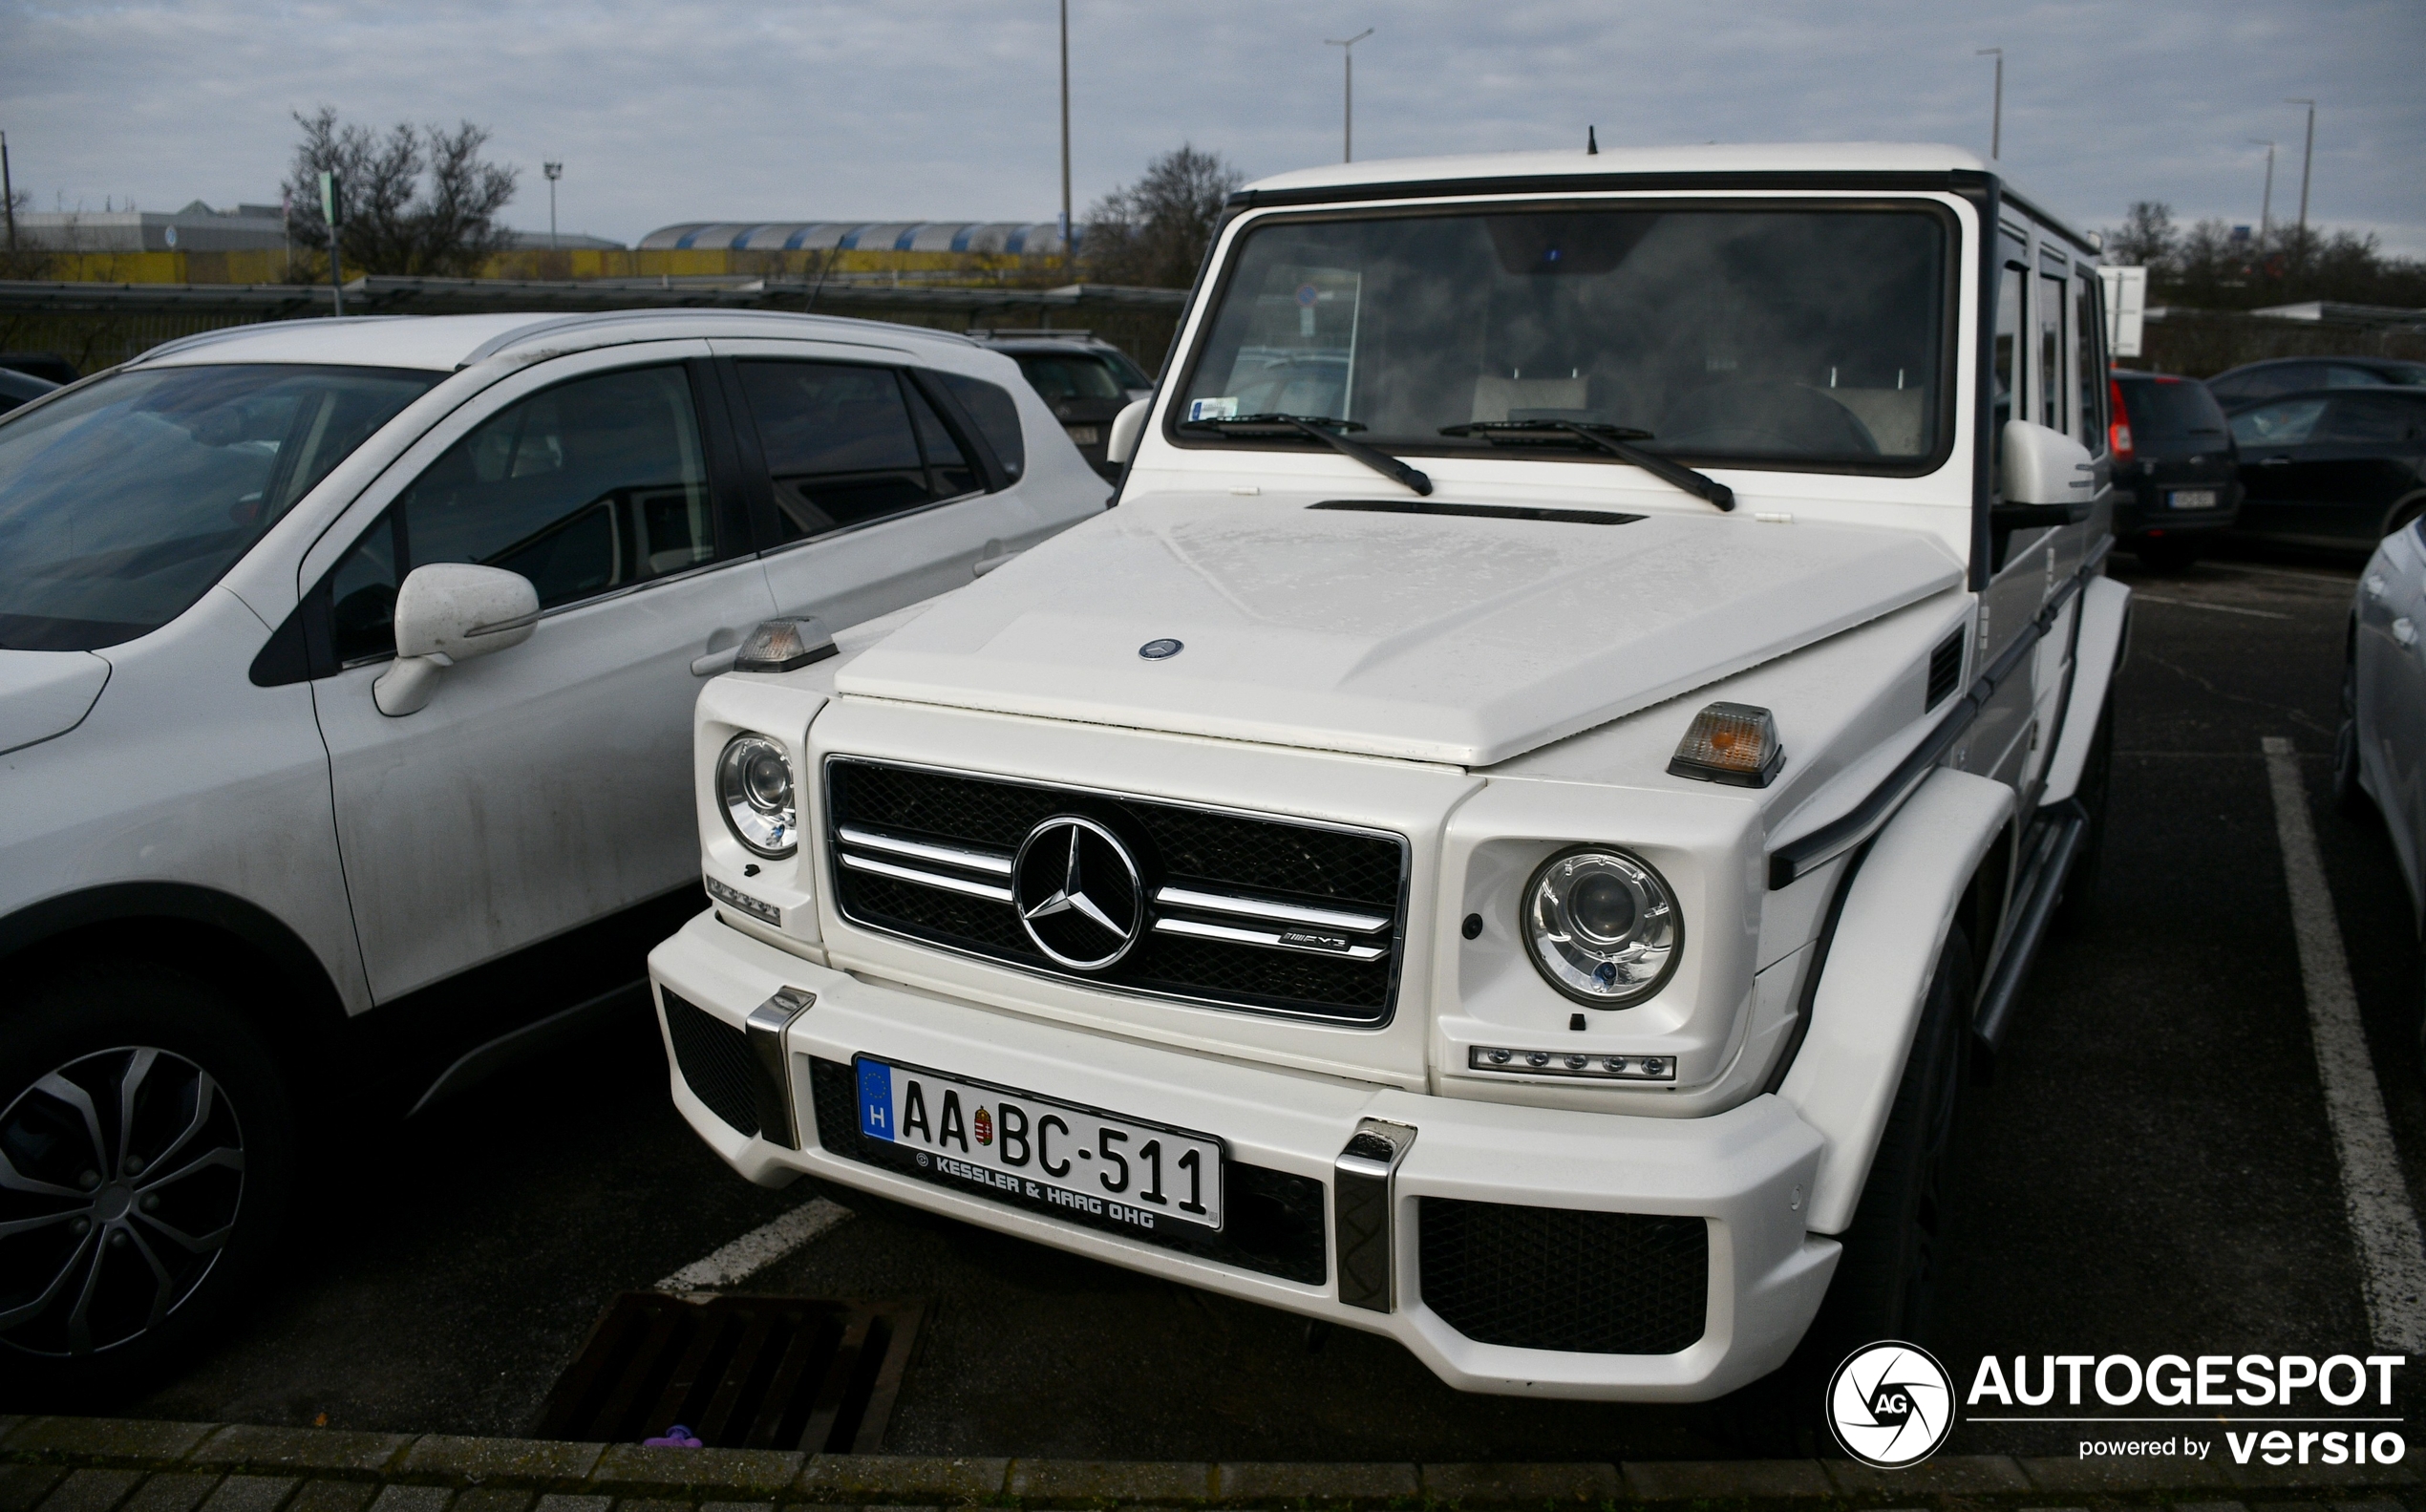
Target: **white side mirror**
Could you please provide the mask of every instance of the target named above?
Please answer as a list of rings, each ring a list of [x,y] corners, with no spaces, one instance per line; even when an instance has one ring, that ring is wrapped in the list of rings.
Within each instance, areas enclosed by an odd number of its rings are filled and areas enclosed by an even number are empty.
[[[2076,441],[2052,429],[2029,420],[2009,420],[2002,436],[2002,494],[2006,506],[2053,506],[2086,510],[2095,493],[2095,463],[2090,452]]]
[[[1125,406],[1113,420],[1107,440],[1107,460],[1114,465],[1124,465],[1132,459],[1138,448],[1153,401],[1150,394]]]
[[[431,700],[443,667],[521,644],[531,637],[541,612],[536,586],[519,573],[470,564],[431,564],[412,571],[398,592],[394,613],[397,659],[373,684],[374,701],[384,715],[402,716],[418,711]]]

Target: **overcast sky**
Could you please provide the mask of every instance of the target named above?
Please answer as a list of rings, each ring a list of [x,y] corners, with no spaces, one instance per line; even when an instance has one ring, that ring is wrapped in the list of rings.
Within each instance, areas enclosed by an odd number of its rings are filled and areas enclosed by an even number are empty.
[[[2426,256],[2426,5],[2415,0],[2139,0],[2125,4],[1567,0],[1072,0],[1074,166],[1077,210],[1181,140],[1219,152],[1252,177],[1339,157],[1342,51],[1323,41],[1376,28],[1355,50],[1358,159],[1580,144],[1588,122],[1613,142],[1929,139],[1988,151],[1992,61],[1975,49],[2005,48],[2004,165],[2016,181],[2080,224],[2113,225],[2134,199],[2168,200],[2181,218],[2258,219],[2266,138],[2281,143],[2273,200],[2278,218],[2297,214],[2304,112],[2286,96],[2319,99],[2311,221],[2375,229],[2391,249]],[[695,219],[1052,219],[1058,202],[1054,0],[800,0],[745,5],[660,0],[543,5],[506,0],[0,0],[0,115],[18,184],[38,209],[274,201],[296,134],[288,113],[327,104],[371,124],[470,118],[494,130],[493,155],[525,170],[510,224],[545,228],[544,159],[562,158],[561,225],[630,242],[658,225]]]

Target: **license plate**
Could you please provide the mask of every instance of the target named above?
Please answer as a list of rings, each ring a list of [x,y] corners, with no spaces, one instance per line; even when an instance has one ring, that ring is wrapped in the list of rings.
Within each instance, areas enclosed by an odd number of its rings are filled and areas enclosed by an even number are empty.
[[[1222,1145],[1210,1138],[998,1086],[862,1056],[855,1061],[861,1135],[915,1152],[918,1166],[991,1194],[1149,1229],[1168,1220],[1218,1230],[1222,1227]]]
[[[2173,490],[2169,496],[2170,506],[2177,509],[2207,509],[2216,507],[2218,503],[2218,491],[2211,489]]]
[[[1099,428],[1096,426],[1066,426],[1066,431],[1073,443],[1079,446],[1089,446],[1096,444],[1099,439]]]

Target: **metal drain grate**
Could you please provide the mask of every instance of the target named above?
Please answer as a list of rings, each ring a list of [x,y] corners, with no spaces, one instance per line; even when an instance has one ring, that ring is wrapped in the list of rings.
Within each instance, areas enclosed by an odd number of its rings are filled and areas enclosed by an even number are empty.
[[[533,1436],[555,1440],[629,1442],[664,1435],[672,1424],[684,1424],[708,1446],[878,1454],[925,1313],[925,1304],[727,1295],[695,1301],[655,1292],[628,1292],[609,1308],[543,1403]]]

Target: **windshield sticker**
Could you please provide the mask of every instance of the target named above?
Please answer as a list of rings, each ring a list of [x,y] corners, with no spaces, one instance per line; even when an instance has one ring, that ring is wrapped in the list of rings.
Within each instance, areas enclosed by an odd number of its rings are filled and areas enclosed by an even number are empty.
[[[1190,402],[1187,418],[1191,421],[1236,418],[1239,402],[1235,396],[1220,397],[1196,399]]]

